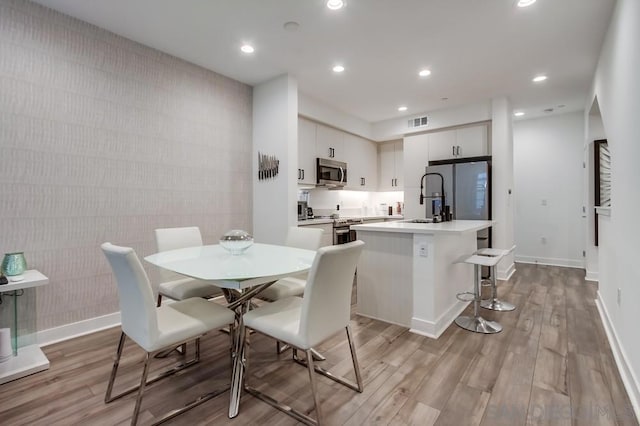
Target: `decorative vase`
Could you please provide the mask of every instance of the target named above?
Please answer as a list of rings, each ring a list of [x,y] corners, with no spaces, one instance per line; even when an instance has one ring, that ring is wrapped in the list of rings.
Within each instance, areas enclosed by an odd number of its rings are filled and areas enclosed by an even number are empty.
[[[26,270],[27,266],[23,251],[22,252],[10,253],[5,254],[2,264],[2,273],[7,276],[17,276],[21,274]]]

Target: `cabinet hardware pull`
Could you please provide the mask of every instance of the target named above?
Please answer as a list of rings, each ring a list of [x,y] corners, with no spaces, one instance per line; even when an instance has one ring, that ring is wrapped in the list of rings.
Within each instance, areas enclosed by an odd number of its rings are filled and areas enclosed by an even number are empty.
[[[456,154],[456,147],[454,146],[452,146],[452,155],[455,156]]]
[[[306,179],[305,178],[305,172],[303,168],[302,170],[302,180]]]
[[[301,178],[301,169],[298,169],[298,180],[302,179]]]

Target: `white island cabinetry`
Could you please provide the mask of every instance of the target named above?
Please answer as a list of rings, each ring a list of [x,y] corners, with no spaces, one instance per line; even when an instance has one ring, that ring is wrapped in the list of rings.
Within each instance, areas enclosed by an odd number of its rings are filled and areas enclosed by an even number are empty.
[[[469,303],[457,300],[456,293],[471,291],[473,287],[473,266],[456,262],[461,256],[473,254],[477,249],[476,232],[493,225],[494,221],[467,221],[461,220],[434,224],[402,221],[356,225],[351,227],[365,244],[358,266],[357,293],[358,291],[357,314],[410,328],[412,332],[436,338],[446,329]]]

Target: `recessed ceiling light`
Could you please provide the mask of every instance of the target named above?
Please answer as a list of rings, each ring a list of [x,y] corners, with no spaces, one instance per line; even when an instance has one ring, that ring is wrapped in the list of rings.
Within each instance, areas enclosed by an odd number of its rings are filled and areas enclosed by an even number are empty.
[[[441,101],[446,101],[450,98],[447,97],[441,97]]]
[[[536,0],[520,0],[517,2],[517,6],[520,7],[526,7],[530,6],[536,2]]]
[[[567,106],[563,104],[562,104],[561,104],[556,107],[561,108],[563,108]]]
[[[523,112],[516,112],[515,111],[514,116],[519,117],[525,115],[525,113]]]
[[[401,106],[397,108],[398,110],[398,111],[402,112],[407,110],[408,108],[405,106]]]
[[[328,0],[326,4],[327,7],[332,10],[338,10],[344,7],[344,1],[342,0]]]
[[[541,82],[546,80],[547,78],[547,76],[545,75],[540,75],[535,77],[531,80],[534,82]]]
[[[420,77],[426,77],[430,75],[431,73],[431,71],[427,69],[424,69],[420,71],[419,74]]]
[[[254,47],[248,44],[245,44],[240,47],[242,48],[240,48],[243,53],[253,53],[254,51]]]
[[[340,65],[336,65],[331,69],[336,73],[341,73],[345,70],[344,66]]]

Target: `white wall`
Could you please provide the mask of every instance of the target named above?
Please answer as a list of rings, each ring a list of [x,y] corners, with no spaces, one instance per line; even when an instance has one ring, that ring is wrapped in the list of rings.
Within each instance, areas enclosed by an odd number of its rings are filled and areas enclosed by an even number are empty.
[[[297,225],[297,168],[298,156],[297,135],[298,109],[297,82],[288,75],[283,75],[254,87],[253,98],[253,223],[254,240],[262,243],[283,244],[289,227]],[[279,161],[279,172],[275,177],[258,180],[258,152],[276,157]]]
[[[584,121],[586,135],[585,136],[583,151],[583,160],[586,166],[583,173],[583,177],[585,184],[583,186],[583,199],[586,200],[586,218],[585,241],[586,253],[585,260],[586,280],[598,281],[599,267],[599,255],[598,248],[595,244],[595,225],[596,215],[594,207],[595,201],[595,193],[594,170],[595,166],[594,155],[594,140],[605,139],[604,129],[597,101],[595,98],[594,102],[588,115]]]
[[[640,68],[640,50],[637,45],[640,38],[640,2],[636,0],[618,0],[599,60],[593,86],[593,92],[587,103],[588,109],[597,95],[604,130],[610,146],[612,169],[612,205],[610,218],[604,219],[609,222],[602,230],[604,243],[599,246],[599,296],[603,311],[606,311],[605,324],[610,326],[614,352],[618,355],[620,370],[637,413],[640,414],[640,340],[638,336],[640,288],[640,266],[639,257],[640,227],[637,222],[640,209],[640,139],[640,80],[637,73]],[[618,289],[621,293],[621,303],[616,302]]]
[[[409,116],[377,122],[372,124],[372,134],[371,139],[379,141],[401,138],[406,135],[465,124],[491,120],[492,116],[492,107],[490,101],[450,108],[446,108],[429,112],[419,113],[413,114]],[[423,127],[413,128],[408,127],[408,119],[428,115],[428,125]]]
[[[516,121],[513,127],[514,141],[515,225],[516,261],[575,267],[583,267],[583,257],[585,220],[582,213],[583,199],[583,161],[584,120],[582,111],[529,120]]]
[[[343,112],[335,109],[321,102],[302,93],[298,93],[298,112],[300,115],[314,120],[360,136],[368,139],[372,139],[372,128],[371,123]]]

